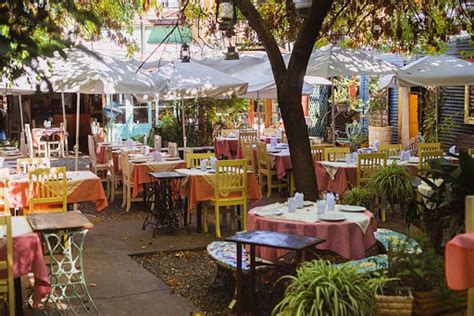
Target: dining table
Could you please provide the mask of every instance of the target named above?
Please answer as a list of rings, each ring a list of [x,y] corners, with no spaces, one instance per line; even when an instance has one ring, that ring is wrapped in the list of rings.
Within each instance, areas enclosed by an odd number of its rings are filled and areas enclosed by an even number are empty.
[[[64,143],[65,135],[65,131],[63,128],[59,127],[53,127],[49,128],[33,128],[31,131],[32,137],[32,141],[34,146],[38,146],[43,137],[44,138],[58,137],[61,143]]]
[[[310,237],[325,238],[325,242],[318,244],[315,249],[330,250],[349,260],[358,260],[366,257],[365,251],[377,243],[374,234],[377,228],[376,219],[371,211],[351,206],[338,205],[330,212],[318,213],[315,202],[305,202],[302,208],[290,212],[286,203],[276,203],[251,209],[247,217],[247,230],[263,230]],[[257,256],[265,260],[275,262],[288,252],[284,250],[267,248],[257,248]]]
[[[214,145],[216,157],[220,157],[222,156],[226,158],[227,159],[235,159],[237,156],[239,148],[239,140],[237,136],[228,136],[224,137],[216,137],[214,141]]]
[[[66,171],[67,181],[67,204],[86,202],[94,202],[96,207],[97,211],[101,211],[108,207],[108,203],[107,198],[100,178],[91,171]],[[11,208],[28,208],[30,199],[28,174],[25,174],[14,173],[9,176],[9,184],[8,197]]]
[[[34,277],[34,282],[32,294],[33,306],[37,307],[45,297],[49,294],[51,287],[48,271],[43,254],[42,242],[39,235],[34,232],[28,221],[26,216],[15,216],[11,218],[12,224],[13,258],[13,275],[15,279],[16,305],[17,315],[21,315],[23,303],[21,287],[21,277],[33,273]],[[7,249],[4,240],[0,240],[0,258],[5,258]]]

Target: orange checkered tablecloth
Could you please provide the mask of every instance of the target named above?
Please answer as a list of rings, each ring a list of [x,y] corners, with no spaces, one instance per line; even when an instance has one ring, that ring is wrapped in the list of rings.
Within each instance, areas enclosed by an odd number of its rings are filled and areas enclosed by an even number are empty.
[[[131,163],[132,167],[132,171],[133,187],[132,196],[137,197],[139,193],[143,191],[143,184],[150,183],[154,180],[148,174],[154,172],[165,172],[174,170],[180,168],[184,168],[186,164],[184,160],[178,160],[168,161],[164,160],[159,162],[153,161],[139,164]]]
[[[474,288],[474,233],[459,234],[451,240],[446,246],[445,253],[445,267],[446,279],[448,287],[453,290],[464,290],[470,288]]]

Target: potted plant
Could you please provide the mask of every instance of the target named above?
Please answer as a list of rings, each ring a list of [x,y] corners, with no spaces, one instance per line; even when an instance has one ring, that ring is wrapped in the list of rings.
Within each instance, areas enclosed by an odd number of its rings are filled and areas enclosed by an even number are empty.
[[[366,209],[371,209],[374,205],[375,194],[370,188],[353,187],[344,194],[342,202],[344,204],[362,206],[368,208]]]
[[[386,92],[387,91],[383,90],[375,93],[372,93],[369,102],[369,145],[372,145],[375,140],[379,140],[381,144],[390,144],[392,139],[392,128],[389,124],[387,110],[387,99]]]
[[[286,276],[283,278],[290,281],[281,302],[277,304],[273,310],[272,315],[377,315],[377,308],[375,298],[375,294],[387,281],[386,276],[372,277],[367,274],[357,272],[357,267],[345,264],[339,265],[332,264],[328,261],[316,260],[315,261],[307,262],[297,269],[296,276]]]
[[[384,209],[387,207],[387,202],[393,210],[398,205],[403,212],[407,208],[413,197],[413,177],[405,166],[399,165],[396,162],[391,165],[383,168],[375,172],[370,179],[367,186],[372,192],[376,192],[378,198],[381,204],[381,208]]]

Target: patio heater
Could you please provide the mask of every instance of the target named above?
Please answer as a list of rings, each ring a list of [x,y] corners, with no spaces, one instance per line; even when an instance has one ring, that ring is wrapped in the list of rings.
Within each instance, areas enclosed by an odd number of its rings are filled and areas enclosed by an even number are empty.
[[[180,51],[180,58],[182,62],[184,62],[189,63],[191,58],[190,52],[190,48],[188,44],[184,43],[182,43]]]

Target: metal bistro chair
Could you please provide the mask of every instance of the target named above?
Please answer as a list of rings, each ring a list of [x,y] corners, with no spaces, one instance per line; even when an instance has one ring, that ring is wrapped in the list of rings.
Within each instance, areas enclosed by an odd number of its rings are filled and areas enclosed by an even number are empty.
[[[210,159],[211,157],[215,157],[213,153],[186,153],[186,168],[200,168],[201,162],[202,160],[206,159]]]
[[[271,167],[271,163],[270,158],[267,152],[267,144],[263,142],[256,142],[257,154],[257,163],[259,178],[259,183],[263,191],[264,185],[265,187],[265,183],[267,187],[267,197],[271,197],[272,189],[277,187],[280,192],[282,188],[287,187],[289,183],[276,179],[277,183],[275,184],[273,178],[277,176],[277,171]],[[266,183],[264,181],[264,176],[266,179]]]
[[[313,159],[313,161],[320,161],[324,160],[324,149],[333,146],[330,144],[322,144],[318,145],[311,145],[311,152]]]
[[[6,256],[4,260],[0,260],[0,271],[2,271],[2,277],[0,279],[0,296],[8,306],[8,315],[15,315],[15,290],[14,286],[13,265],[13,252],[12,231],[11,216],[9,214],[4,216],[0,216],[0,226],[5,228],[0,235],[0,239],[4,239],[6,242]]]
[[[29,214],[47,212],[67,212],[67,182],[66,167],[58,167],[56,168],[42,168],[30,170],[28,174],[29,182],[29,210],[25,213]]]
[[[39,158],[27,158],[17,159],[17,172],[20,173],[27,173],[31,170],[33,170],[39,168],[50,168],[50,159],[48,158],[41,158],[37,157]]]
[[[231,206],[242,207],[241,213],[233,216],[234,220],[236,217],[241,223],[243,230],[246,230],[247,200],[247,162],[243,160],[221,160],[216,162],[215,187],[215,196],[209,202],[204,204],[204,232],[208,232],[208,204],[214,205],[215,228],[217,237],[221,239],[220,220],[220,206]]]
[[[402,144],[383,144],[379,145],[378,150],[379,153],[385,153],[389,156],[387,157],[398,157],[403,149],[403,148]]]
[[[349,147],[327,147],[325,148],[324,149],[324,160],[327,161],[335,161],[338,159],[345,159],[345,155],[351,152]]]

